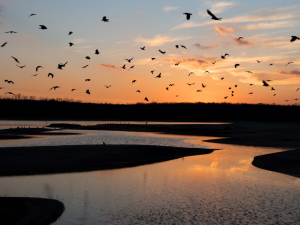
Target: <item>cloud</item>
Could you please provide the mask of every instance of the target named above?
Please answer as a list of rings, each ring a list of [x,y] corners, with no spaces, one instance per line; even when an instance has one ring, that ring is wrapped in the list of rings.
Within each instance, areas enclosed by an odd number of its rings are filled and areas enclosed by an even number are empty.
[[[111,69],[118,69],[119,71],[120,68],[114,65],[109,64],[105,64],[99,63],[98,66]]]
[[[286,75],[299,76],[300,75],[300,71],[295,70],[293,71],[288,72],[282,71],[277,72],[282,75]]]
[[[84,39],[74,39],[72,42],[72,43],[77,44],[88,42]]]
[[[164,11],[168,11],[175,10],[178,8],[180,7],[178,7],[166,6],[164,9]]]
[[[218,45],[210,46],[202,46],[198,43],[197,43],[193,45],[200,49],[205,50],[209,49],[210,50],[211,49],[218,48]]]
[[[218,25],[216,25],[215,28],[221,35],[226,36],[233,36],[232,32],[234,32],[233,28],[225,28]]]
[[[211,10],[214,13],[220,13],[228,9],[233,7],[234,3],[232,2],[227,2],[223,1],[223,2],[216,3],[212,5]]]
[[[168,59],[164,58],[163,60],[164,62],[173,63],[173,62],[178,63],[178,62],[183,63],[187,62],[191,63],[189,62],[195,63],[199,66],[201,66],[205,64],[207,64],[207,62],[206,61],[201,59],[193,58],[188,57],[188,58],[172,59]]]
[[[189,39],[192,37],[183,36],[173,37],[161,35],[156,35],[152,38],[143,38],[142,36],[138,36],[134,41],[138,43],[140,43],[147,46],[160,46],[166,43],[171,42],[183,40]]]
[[[297,21],[292,21],[288,20],[288,21],[275,22],[269,23],[258,23],[245,25],[241,27],[238,28],[238,30],[244,30],[242,31],[250,30],[267,29],[284,28],[289,27],[293,27],[297,25]]]

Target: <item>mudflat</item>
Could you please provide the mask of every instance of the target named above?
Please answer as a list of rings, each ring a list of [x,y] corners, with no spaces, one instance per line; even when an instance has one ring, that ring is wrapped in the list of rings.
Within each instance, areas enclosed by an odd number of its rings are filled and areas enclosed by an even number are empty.
[[[89,171],[104,169],[111,169],[135,166],[169,160],[188,156],[212,153],[214,151],[210,149],[184,148],[159,146],[139,145],[78,145],[74,146],[48,146],[26,147],[18,147],[0,148],[0,176],[23,175],[42,174]]]

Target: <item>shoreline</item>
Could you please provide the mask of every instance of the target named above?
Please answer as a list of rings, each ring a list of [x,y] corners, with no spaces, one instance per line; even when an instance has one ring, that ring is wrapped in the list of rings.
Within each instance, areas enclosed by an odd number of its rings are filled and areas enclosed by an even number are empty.
[[[40,224],[47,225],[56,221],[63,213],[65,209],[64,204],[57,200],[40,198],[20,197],[0,197],[0,224],[23,224],[21,225]]]
[[[79,145],[75,146],[50,146],[28,147],[10,147],[0,148],[0,176],[14,176],[27,175],[48,174],[93,171],[98,170],[124,168],[171,160],[189,156],[207,154],[211,153],[215,150],[209,149],[187,148],[148,145]]]

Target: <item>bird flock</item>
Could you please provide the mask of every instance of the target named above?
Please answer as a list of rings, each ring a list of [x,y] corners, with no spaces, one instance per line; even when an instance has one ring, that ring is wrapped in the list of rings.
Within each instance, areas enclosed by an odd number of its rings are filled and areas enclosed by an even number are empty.
[[[127,63],[132,63],[135,58],[131,57],[132,58],[123,58],[127,62],[122,66],[120,68],[128,71],[134,69],[134,65],[130,66],[127,66]],[[267,87],[271,87],[270,91],[275,91],[275,88],[270,86],[270,82],[273,80],[262,80],[262,86]],[[26,65],[22,65],[18,58],[11,56],[11,57],[17,64],[15,65],[21,69],[26,68]],[[211,17],[212,20],[221,21],[222,18],[219,18],[215,15],[209,10],[207,10],[207,14]],[[62,70],[67,66],[68,62],[58,64],[57,69]],[[226,100],[229,96],[234,97],[234,91],[232,87],[229,87],[230,94],[224,97]],[[188,50],[187,46],[175,44],[177,45],[173,46],[177,49],[182,48]],[[55,72],[48,72],[48,78],[55,79]],[[191,13],[185,12],[186,20],[190,20],[193,14]],[[294,42],[300,39],[299,37],[295,36],[291,36],[290,42]],[[220,56],[221,60],[226,60],[226,57],[230,57],[229,53],[224,53],[226,54]],[[36,66],[35,72],[39,72],[40,70],[45,68],[40,65]],[[3,81],[9,85],[14,84],[14,81],[6,79]],[[49,91],[54,91],[61,87],[57,85],[50,88]],[[39,25],[39,29],[44,30],[48,30],[47,26],[43,25]],[[1,45],[1,49],[9,45],[8,40]],[[109,19],[104,15],[101,21],[105,22],[109,22]],[[167,91],[172,87],[176,85],[172,83],[165,88]],[[7,31],[4,33],[13,34],[19,33],[16,31]],[[164,55],[167,52],[158,48],[158,52]],[[153,78],[162,78],[162,74],[161,72]],[[236,69],[240,66],[240,62],[232,66]],[[98,49],[95,49],[94,54],[99,55],[100,53]],[[146,51],[146,46],[142,46],[139,50]],[[16,95],[13,92],[9,91],[4,94]],[[89,88],[85,92],[86,94],[91,95]],[[86,68],[90,65],[88,63],[80,68]],[[137,81],[135,78],[131,83],[133,86]],[[112,87],[112,85],[104,85],[106,89]],[[37,16],[37,14],[32,13],[28,17]],[[76,45],[69,41],[69,47]],[[86,56],[85,59],[90,61],[91,57],[90,56]],[[187,83],[188,87],[196,84],[194,83]],[[238,37],[237,42],[245,38],[243,37]],[[204,74],[210,74],[209,70],[205,70]],[[70,36],[74,33],[69,30],[68,35]],[[177,62],[173,65],[180,66],[180,62]],[[207,85],[202,83],[202,88],[206,88]],[[195,74],[194,72],[189,72],[188,76]],[[144,101],[149,101],[148,97],[144,97]],[[294,62],[287,62],[286,67]],[[252,74],[251,70],[247,70],[246,73]],[[214,65],[219,61],[215,61],[210,63]],[[72,88],[70,92],[76,91],[76,88]],[[136,90],[137,93],[142,93],[142,90]],[[257,63],[262,63],[262,61],[256,59]],[[151,74],[154,74],[155,70],[150,70]],[[89,82],[92,80],[89,78],[84,81]],[[233,85],[234,89],[238,87],[238,85]],[[156,57],[152,57],[151,60],[156,60]],[[224,80],[225,77],[221,77],[220,80]],[[36,76],[39,74],[37,73],[31,76]],[[198,89],[197,92],[201,92],[203,91]],[[290,99],[296,101],[299,99]],[[269,66],[273,66],[272,62]],[[253,94],[252,90],[249,94]],[[272,96],[276,96],[275,92]],[[291,100],[283,100],[287,102]],[[5,87],[0,87],[1,90]],[[296,91],[300,90],[298,87]],[[248,84],[251,86],[254,84]],[[178,95],[175,96],[178,97]]]

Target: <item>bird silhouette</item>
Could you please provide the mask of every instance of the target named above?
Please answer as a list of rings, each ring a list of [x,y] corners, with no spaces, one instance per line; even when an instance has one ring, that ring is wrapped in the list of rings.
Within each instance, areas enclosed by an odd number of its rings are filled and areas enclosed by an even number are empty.
[[[204,74],[209,73],[209,71],[205,71]]]
[[[169,90],[168,86],[167,88],[166,86],[166,90]]]
[[[253,94],[253,92],[249,92],[249,94]]]
[[[155,60],[157,58],[151,58],[151,60]]]
[[[229,90],[231,90],[231,87],[229,87]]]
[[[287,66],[292,63],[294,62],[289,62],[285,65]]]
[[[176,65],[174,66],[177,66],[181,63],[179,62],[174,64]]]
[[[250,86],[255,85],[251,83]]]
[[[238,85],[235,85],[235,89],[237,86]]]
[[[182,45],[181,46],[182,48],[187,49],[186,46]]]
[[[275,96],[276,96],[276,94],[272,95]]]
[[[48,73],[48,77],[49,77],[51,76],[53,79],[54,75],[55,74],[49,73]]]
[[[223,80],[225,78],[223,77],[220,79]]]
[[[7,32],[4,33],[17,33],[19,32],[11,31],[7,31]]]
[[[37,14],[30,14],[29,17],[36,15]]]
[[[15,83],[11,80],[6,80],[3,82],[7,82],[9,84],[13,84]]]
[[[236,68],[241,65],[239,64],[235,64],[234,68],[235,67]]]
[[[205,86],[202,82],[202,87],[205,88],[206,86],[206,84]]]
[[[158,73],[160,74],[155,77],[156,78],[161,78],[161,73]]]
[[[270,64],[268,65],[271,66],[274,64],[272,63]]]
[[[52,89],[55,90],[58,88],[61,88],[59,86],[55,86],[49,89],[52,90]]]
[[[300,87],[299,89],[298,87],[296,91],[300,90]]]
[[[121,67],[120,68],[126,69],[126,64],[125,64]]]
[[[138,90],[135,92],[142,93],[140,92],[142,91]]]
[[[165,54],[167,52],[160,50],[159,51],[160,53]]]
[[[69,46],[72,47],[74,44],[75,43],[69,42]]]
[[[103,16],[102,20],[100,21],[109,22],[109,19],[106,18],[106,16]]]
[[[132,66],[128,69],[129,72],[129,70],[134,68],[134,65]]]
[[[186,19],[189,20],[190,20],[190,18],[192,14],[193,13],[182,13],[186,15]]]
[[[217,20],[221,21],[222,18],[217,18],[211,11],[207,9],[207,13],[213,18],[210,19]]]
[[[95,52],[96,55],[99,55],[100,53],[98,49],[96,49]]]
[[[68,34],[68,35],[72,35],[73,33],[71,30]]]
[[[246,71],[245,72],[253,74],[252,73],[251,71]]]
[[[87,92],[85,93],[90,95],[90,92],[88,88],[86,91]]]
[[[196,84],[194,83],[187,83],[189,86]]]
[[[132,61],[134,57],[130,58],[132,59],[124,59],[129,62],[127,63],[131,63],[131,61]]]
[[[272,86],[271,90],[275,90]]]
[[[140,47],[141,50],[145,50],[145,45],[144,47]]]
[[[290,42],[293,42],[297,40],[300,40],[300,38],[296,36],[291,36],[291,38]]]
[[[145,101],[149,101],[147,97],[144,98]]]
[[[228,97],[229,96],[225,96],[224,99],[227,99]]]
[[[214,62],[210,62],[213,64],[217,63],[216,62],[215,60]]]
[[[18,67],[22,69],[22,68],[26,67],[26,65],[22,66],[16,65]]]
[[[40,26],[39,30],[40,29],[44,30],[48,28],[44,25],[38,25]]]
[[[91,81],[91,79],[85,79],[86,83],[88,81]]]
[[[175,45],[175,46],[178,50],[179,46],[179,45]]]
[[[90,65],[86,65],[81,68],[85,68]]]
[[[227,53],[225,53],[224,57],[222,54],[221,57],[222,59],[226,59],[227,58],[225,57],[230,55]]]
[[[39,68],[44,68],[41,66],[37,66],[36,69],[37,72]]]
[[[90,60],[90,57],[88,56],[84,57],[89,60]]]
[[[194,72],[191,72],[187,75],[190,76],[192,74],[194,74]]]
[[[169,84],[169,86],[175,86],[175,84]]]
[[[238,40],[245,39],[243,37],[239,37]]]
[[[57,66],[58,69],[62,70],[63,66],[64,68],[63,64],[58,64],[58,68]]]
[[[11,57],[18,63],[20,63],[18,59],[12,56]]]
[[[261,61],[257,60],[255,60],[259,63],[261,63]]]
[[[35,75],[31,75],[33,76],[37,76],[39,74],[33,74]]]
[[[15,94],[11,92],[7,92],[4,94],[8,94],[15,95]]]
[[[1,47],[3,47],[8,43],[6,42],[2,44]]]
[[[263,84],[263,86],[267,86],[266,87],[270,85],[266,82],[267,81],[262,80]]]
[[[136,82],[136,80],[134,80],[133,79],[132,84]]]
[[[152,70],[151,73],[153,74],[155,70]]]
[[[107,88],[110,88],[111,86],[112,85],[106,86],[108,85],[103,85]]]
[[[77,89],[73,89],[70,91],[75,91]]]
[[[203,90],[197,90],[197,92],[201,92]]]

